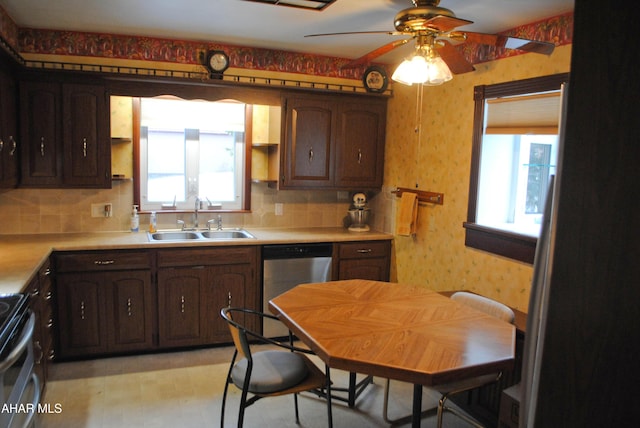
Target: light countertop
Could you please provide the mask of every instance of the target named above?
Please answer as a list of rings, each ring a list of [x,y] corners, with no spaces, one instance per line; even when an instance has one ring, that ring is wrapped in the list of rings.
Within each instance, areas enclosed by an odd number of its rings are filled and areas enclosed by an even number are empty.
[[[68,234],[0,235],[0,293],[9,293],[22,292],[27,284],[36,274],[42,263],[46,261],[52,251],[113,250],[143,248],[148,249],[174,247],[184,247],[257,245],[287,243],[334,242],[377,240],[391,240],[393,235],[376,231],[362,232],[351,232],[343,228],[336,227],[332,228],[247,228],[257,239],[213,241],[160,241],[150,242],[146,232],[107,232]]]

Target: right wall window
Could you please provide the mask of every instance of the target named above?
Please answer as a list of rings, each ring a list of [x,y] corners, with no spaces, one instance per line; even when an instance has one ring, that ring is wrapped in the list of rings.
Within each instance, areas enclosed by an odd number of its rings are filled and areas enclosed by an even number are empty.
[[[550,176],[555,174],[557,164],[559,119],[561,115],[560,90],[562,83],[568,82],[568,73],[494,85],[482,85],[474,88],[475,111],[472,162],[467,222],[463,223],[466,230],[465,245],[532,264],[542,217],[542,213]]]

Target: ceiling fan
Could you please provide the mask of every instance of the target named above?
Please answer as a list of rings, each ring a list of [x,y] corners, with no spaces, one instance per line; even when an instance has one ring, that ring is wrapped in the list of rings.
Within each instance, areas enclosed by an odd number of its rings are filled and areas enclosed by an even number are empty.
[[[469,42],[550,55],[554,51],[555,44],[551,43],[499,35],[464,31],[453,31],[460,27],[474,22],[456,17],[453,11],[439,6],[440,0],[411,0],[414,6],[400,11],[396,15],[394,21],[395,31],[368,31],[313,34],[304,37],[311,37],[333,35],[362,34],[387,34],[397,36],[410,36],[410,38],[392,41],[344,65],[343,68],[353,68],[367,63],[413,40],[416,40],[416,51],[426,51],[427,55],[433,56],[435,51],[441,57],[453,74],[460,74],[476,70],[455,46],[465,42]]]

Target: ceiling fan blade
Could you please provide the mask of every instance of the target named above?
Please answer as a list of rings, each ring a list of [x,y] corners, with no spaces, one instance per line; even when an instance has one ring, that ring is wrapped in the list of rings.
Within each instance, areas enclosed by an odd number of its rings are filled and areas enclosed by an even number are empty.
[[[303,36],[305,37],[313,37],[328,36],[341,35],[364,34],[376,34],[399,35],[404,35],[404,33],[392,31],[359,31],[357,32],[343,32],[329,33],[311,34]]]
[[[460,51],[447,41],[442,40],[442,43],[436,43],[436,49],[438,53],[445,62],[453,74],[462,74],[476,70],[471,63],[469,63]]]
[[[354,68],[363,64],[369,63],[374,59],[387,53],[393,50],[398,47],[403,45],[407,43],[413,39],[404,39],[400,40],[397,40],[384,45],[346,64],[341,67],[343,69]]]
[[[492,45],[503,48],[523,50],[524,51],[549,55],[554,51],[555,45],[552,43],[519,38],[501,35],[469,32],[464,32],[466,35],[466,40],[474,43]]]
[[[473,23],[473,21],[468,20],[455,17],[442,15],[438,15],[425,21],[424,26],[430,29],[434,29],[440,32],[446,32],[451,31],[456,28],[461,26],[468,25]]]

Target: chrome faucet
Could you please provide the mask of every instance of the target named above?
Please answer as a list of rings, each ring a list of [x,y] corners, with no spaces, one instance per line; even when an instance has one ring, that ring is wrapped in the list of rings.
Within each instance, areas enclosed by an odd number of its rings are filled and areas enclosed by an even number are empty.
[[[199,197],[196,197],[195,199],[194,218],[194,229],[198,229],[199,225],[198,215],[200,203],[200,201]]]
[[[212,223],[217,222],[217,230],[222,230],[222,216],[219,214],[217,218],[217,220],[211,219],[207,221],[208,229],[211,230],[211,227]]]

